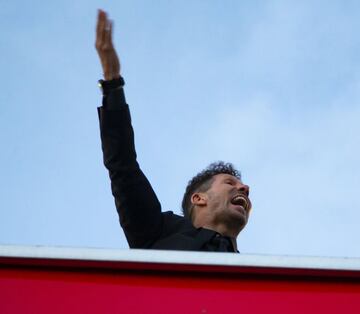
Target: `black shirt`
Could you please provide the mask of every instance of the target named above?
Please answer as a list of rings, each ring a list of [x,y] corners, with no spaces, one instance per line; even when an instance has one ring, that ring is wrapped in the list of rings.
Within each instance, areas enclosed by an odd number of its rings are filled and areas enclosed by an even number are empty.
[[[195,228],[189,219],[177,215],[170,211],[162,212],[160,203],[149,182],[141,170],[136,160],[136,153],[134,143],[134,136],[129,109],[125,99],[122,79],[113,81],[109,84],[103,83],[103,106],[98,109],[104,164],[109,171],[112,193],[115,199],[115,203],[119,216],[120,222],[130,247],[131,248],[200,251],[225,252],[237,252],[233,244],[233,240],[228,237],[221,235],[215,231],[203,228]]]

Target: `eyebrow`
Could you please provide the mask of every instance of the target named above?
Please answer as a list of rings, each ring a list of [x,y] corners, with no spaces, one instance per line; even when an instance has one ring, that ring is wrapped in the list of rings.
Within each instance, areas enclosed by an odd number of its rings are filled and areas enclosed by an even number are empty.
[[[239,179],[232,176],[228,176],[230,177],[226,177],[222,180],[225,181],[230,180],[234,182],[238,182],[237,181],[241,182],[241,180],[239,180]]]

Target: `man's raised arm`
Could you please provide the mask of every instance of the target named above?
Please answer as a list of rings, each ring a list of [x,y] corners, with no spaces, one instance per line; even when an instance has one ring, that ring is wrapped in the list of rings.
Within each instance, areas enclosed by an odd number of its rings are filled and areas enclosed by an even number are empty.
[[[120,62],[112,42],[112,23],[104,11],[99,10],[96,31],[96,48],[100,58],[105,81],[101,82],[103,89],[103,106],[98,108],[104,164],[109,171],[112,191],[120,219],[120,223],[124,231],[130,247],[135,248],[150,248],[159,237],[162,231],[162,217],[160,204],[150,184],[137,163],[133,131],[129,109],[126,103],[123,88],[124,82],[120,74]]]

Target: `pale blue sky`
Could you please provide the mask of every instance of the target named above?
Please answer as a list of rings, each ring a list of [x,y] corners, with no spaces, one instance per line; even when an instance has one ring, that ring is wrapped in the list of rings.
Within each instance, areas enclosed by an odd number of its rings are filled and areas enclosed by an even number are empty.
[[[244,181],[251,186],[251,196],[254,208],[249,224],[239,237],[238,245],[241,253],[338,256],[360,257],[359,237],[360,203],[359,197],[360,177],[359,157],[360,71],[360,4],[356,1],[204,1],[53,1],[0,1],[1,52],[0,139],[2,150],[0,157],[0,244],[17,244],[125,248],[127,244],[119,225],[107,173],[102,163],[96,107],[102,102],[96,81],[101,78],[101,69],[94,47],[96,9],[102,8],[108,11],[115,24],[114,40],[121,59],[127,100],[131,108],[139,162],[152,184],[165,210],[180,212],[180,202],[187,182],[193,175],[213,161],[219,160],[232,161],[242,172]]]

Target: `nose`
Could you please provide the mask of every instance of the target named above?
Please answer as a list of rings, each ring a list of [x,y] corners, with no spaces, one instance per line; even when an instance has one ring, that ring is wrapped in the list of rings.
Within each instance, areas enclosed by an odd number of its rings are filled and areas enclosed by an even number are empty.
[[[244,184],[241,182],[239,182],[238,185],[237,190],[238,188],[238,192],[239,191],[246,194],[248,197],[249,195],[249,191],[250,189],[248,185]]]

